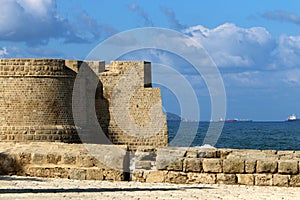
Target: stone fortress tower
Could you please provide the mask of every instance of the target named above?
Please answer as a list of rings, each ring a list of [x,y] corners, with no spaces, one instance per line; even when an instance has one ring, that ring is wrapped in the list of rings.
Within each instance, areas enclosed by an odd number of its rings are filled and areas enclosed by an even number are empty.
[[[136,61],[114,61],[106,67],[104,62],[92,61],[87,62],[72,60],[46,59],[0,59],[0,141],[31,142],[37,141],[77,143],[81,142],[74,123],[72,109],[72,95],[77,74],[82,64],[88,66],[99,79],[99,83],[94,95],[95,99],[95,109],[98,121],[107,138],[114,144],[128,145],[130,150],[134,150],[139,146],[166,146],[168,143],[168,136],[166,118],[162,111],[162,106],[160,88],[151,88],[151,64],[146,62]],[[164,125],[155,133],[149,133],[152,129],[148,126],[159,126],[160,122]],[[129,122],[123,120],[125,111],[133,124],[123,124]],[[135,75],[131,77],[126,76],[126,72],[131,70],[135,71]],[[155,112],[150,115],[153,106],[159,106],[159,112]],[[136,87],[131,87],[132,80]],[[123,109],[128,107],[128,112]]]

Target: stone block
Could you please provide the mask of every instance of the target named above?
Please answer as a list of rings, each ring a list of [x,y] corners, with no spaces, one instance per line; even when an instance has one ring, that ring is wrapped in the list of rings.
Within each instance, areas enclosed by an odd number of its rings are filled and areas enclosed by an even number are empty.
[[[262,186],[271,186],[272,184],[272,174],[256,174],[255,177],[255,185]]]
[[[220,153],[220,158],[222,159],[226,159],[229,154],[233,152],[233,150],[231,149],[219,149]]]
[[[164,182],[165,177],[164,176],[164,171],[151,171],[149,172],[145,175],[146,179],[145,178],[146,182],[155,183],[160,183]]]
[[[183,169],[183,158],[170,157],[166,156],[157,156],[156,161],[156,168],[159,170],[167,170],[182,171]]]
[[[45,154],[37,153],[33,153],[32,158],[32,163],[35,164],[42,164],[46,163],[46,156]]]
[[[75,165],[76,163],[76,155],[71,154],[67,153],[69,154],[64,154],[63,157],[63,163],[66,164],[71,165]]]
[[[300,175],[292,175],[290,179],[290,186],[295,187],[300,187]]]
[[[165,182],[169,183],[184,184],[187,182],[187,174],[182,172],[178,172],[170,171],[165,175]]]
[[[48,153],[46,157],[47,163],[55,164],[58,164],[61,160],[61,155],[50,153],[49,155]]]
[[[136,159],[136,160],[141,161],[155,161],[156,159],[156,153],[154,152],[137,152],[135,153]]]
[[[222,160],[220,159],[210,158],[212,159],[204,159],[203,162],[203,168],[204,172],[217,173],[221,173],[222,171]]]
[[[273,185],[276,186],[285,186],[285,187],[289,186],[290,175],[284,175],[278,174],[274,174],[273,177]]]
[[[85,169],[71,168],[69,171],[69,177],[68,177],[69,179],[84,180],[86,179],[86,171]]]
[[[235,184],[237,183],[237,179],[235,174],[226,174],[220,173],[222,174],[217,174],[216,179],[216,183],[221,184]]]
[[[259,173],[273,173],[277,172],[277,161],[275,160],[259,160],[257,161],[256,172]]]
[[[168,147],[166,148],[158,148],[157,151],[157,156],[165,156],[169,157],[180,158],[185,157],[186,153],[188,148],[186,147]]]
[[[145,182],[144,173],[144,171],[142,170],[134,170],[132,173],[132,181]]]
[[[220,157],[216,155],[220,155],[217,149],[213,148],[208,148],[210,149],[199,149],[198,152],[198,158],[217,158]]]
[[[95,166],[95,158],[93,156],[87,155],[78,155],[76,161],[77,166],[82,167],[91,167]]]
[[[117,170],[113,170],[107,169],[108,170],[103,170],[104,181],[105,180],[119,181],[123,181],[125,178],[125,173],[122,172]]]
[[[297,174],[298,172],[298,161],[288,160],[290,161],[286,160],[282,160],[278,161],[278,173],[283,174]]]
[[[183,163],[183,170],[186,172],[199,172],[203,171],[202,160],[202,158],[185,158],[184,162]]]
[[[103,180],[103,173],[102,169],[87,169],[86,172],[86,180]]]
[[[254,185],[254,175],[252,174],[237,174],[237,183],[243,185]]]
[[[197,158],[198,156],[198,150],[194,148],[192,148],[188,149],[188,151],[186,153],[186,157],[189,158]]]
[[[204,184],[215,184],[216,182],[216,174],[202,173],[187,173],[187,179],[188,177],[187,183]]]
[[[151,169],[151,161],[136,161],[135,166],[136,169],[140,169],[149,170]]]
[[[245,160],[245,172],[247,173],[251,173],[251,174],[255,173],[256,167],[256,160]]]
[[[31,157],[31,153],[24,152],[20,152],[22,153],[17,154],[16,158],[20,164],[24,165],[29,164],[30,164],[32,159]]]
[[[238,160],[227,159],[223,160],[223,173],[244,173],[244,169],[245,165],[244,160]]]

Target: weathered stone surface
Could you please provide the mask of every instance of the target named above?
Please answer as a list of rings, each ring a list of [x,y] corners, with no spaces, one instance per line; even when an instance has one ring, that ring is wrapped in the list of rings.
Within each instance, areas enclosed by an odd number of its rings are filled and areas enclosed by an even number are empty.
[[[71,168],[69,172],[69,176],[68,178],[72,179],[81,180],[85,180],[86,178],[86,170],[84,169]]]
[[[279,159],[282,160],[293,160],[294,156],[294,151],[278,151],[277,154]]]
[[[216,176],[215,174],[203,173],[187,173],[187,179],[188,177],[187,183],[191,183],[208,184],[215,184],[216,182]]]
[[[254,175],[252,174],[237,174],[237,182],[238,184],[247,185],[254,185]]]
[[[95,166],[95,158],[93,156],[87,155],[79,155],[78,157],[77,155],[77,160],[76,162],[79,167],[91,167]]]
[[[103,176],[104,178],[102,179],[106,180],[117,181],[121,181],[125,179],[125,177],[126,173],[121,172],[123,171],[113,170],[112,170],[107,169],[103,170]]]
[[[144,171],[142,170],[134,170],[132,173],[132,181],[145,182]]]
[[[204,159],[203,162],[203,168],[204,172],[218,173],[222,172],[222,161],[221,159],[217,159],[211,158],[213,159]]]
[[[149,170],[151,169],[151,161],[136,161],[135,166],[136,169],[140,169]]]
[[[218,150],[214,148],[206,148],[208,149],[204,148],[204,149],[202,148],[198,150],[198,158],[218,158],[220,157],[219,150]]]
[[[141,161],[155,161],[156,159],[156,153],[154,152],[144,152],[138,151],[135,153],[136,159],[136,160]]]
[[[245,172],[248,173],[255,173],[256,167],[256,160],[246,160],[245,163]]]
[[[300,175],[292,175],[290,179],[290,186],[295,187],[300,187]]]
[[[31,158],[31,153],[27,152],[21,152],[17,154],[16,157],[17,160],[20,164],[25,165],[30,163],[32,159]]]
[[[48,153],[46,157],[47,163],[58,164],[61,160],[61,155],[52,153],[49,154]]]
[[[73,165],[76,164],[76,155],[74,154],[66,153],[63,155],[63,159],[62,159],[64,164],[69,164]]]
[[[151,171],[146,174],[145,175],[146,179],[145,177],[146,182],[159,183],[160,183],[164,182],[165,178],[164,175],[165,177],[165,173],[162,171]]]
[[[46,155],[44,154],[38,153],[34,153],[32,156],[32,162],[35,164],[42,164],[46,162]]]
[[[201,172],[203,170],[202,161],[204,159],[200,158],[185,158],[184,162],[183,163],[183,170],[186,172]]]
[[[227,174],[219,173],[221,174],[217,174],[216,178],[216,182],[219,184],[236,184],[237,182],[237,178],[235,174]]]
[[[167,170],[182,171],[183,169],[183,158],[174,157],[166,156],[157,156],[156,161],[156,168],[159,170]]]
[[[273,185],[276,186],[285,186],[285,187],[289,186],[290,175],[286,175],[274,174],[273,177]]]
[[[181,158],[185,156],[188,148],[186,147],[164,147],[162,148],[157,148],[157,156],[167,156],[172,157]]]
[[[103,180],[103,170],[101,169],[87,169],[86,172],[86,180]]]
[[[275,160],[259,160],[257,161],[256,172],[259,173],[273,173],[277,172],[277,161]]]
[[[165,182],[170,183],[172,183],[183,184],[187,182],[187,174],[182,172],[178,172],[170,171],[165,175]]]
[[[239,160],[225,159],[223,162],[223,172],[226,173],[244,173],[245,164],[244,160]]]
[[[262,186],[271,186],[273,182],[272,181],[272,174],[256,174],[255,177],[255,185]]]
[[[278,161],[278,173],[283,174],[297,174],[298,172],[298,161],[288,160],[290,161],[285,160],[282,160]]]
[[[187,158],[197,158],[198,156],[198,150],[194,148],[191,148],[187,150],[186,155]]]

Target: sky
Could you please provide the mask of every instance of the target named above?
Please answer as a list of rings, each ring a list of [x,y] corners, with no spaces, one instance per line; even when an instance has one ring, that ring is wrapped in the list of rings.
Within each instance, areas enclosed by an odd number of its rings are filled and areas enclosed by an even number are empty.
[[[66,0],[0,0],[0,57],[4,58],[17,57],[40,57],[70,59],[84,59],[99,43],[116,34],[136,28],[151,27],[158,27],[171,29],[182,33],[201,44],[218,68],[225,86],[227,111],[226,118],[246,118],[256,120],[284,120],[292,113],[300,116],[300,4],[298,0],[278,1],[237,0],[181,1],[177,0],[167,1],[127,1]],[[146,58],[151,61],[159,62],[168,58],[170,65],[183,74],[192,86],[197,96],[200,109],[200,120],[209,120],[211,116],[211,109],[210,94],[199,74],[192,70],[190,65],[170,54],[158,51],[137,52],[135,58]],[[163,105],[166,111],[180,114],[181,110],[176,95],[171,93],[167,88],[162,87]],[[159,73],[159,69],[153,69],[153,80]],[[186,118],[193,119],[193,114],[186,114]],[[172,75],[165,74],[166,78],[172,79]],[[177,80],[173,80],[175,85]]]

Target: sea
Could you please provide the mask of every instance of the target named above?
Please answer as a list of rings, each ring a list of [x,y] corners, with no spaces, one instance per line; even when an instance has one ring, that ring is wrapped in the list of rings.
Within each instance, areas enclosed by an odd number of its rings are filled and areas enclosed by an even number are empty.
[[[207,132],[210,122],[195,122],[173,121],[168,121],[169,141],[169,146],[198,146],[209,145],[218,148],[250,149],[267,150],[300,150],[300,122],[254,122],[225,122],[223,129],[217,130],[214,136],[213,135],[215,141],[210,144],[205,144],[205,137],[212,134]],[[221,123],[217,122],[212,122],[211,126],[221,126]]]

